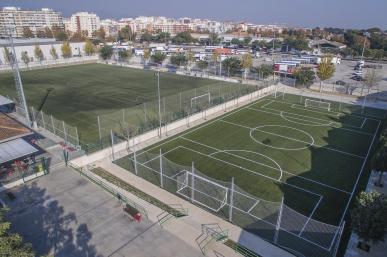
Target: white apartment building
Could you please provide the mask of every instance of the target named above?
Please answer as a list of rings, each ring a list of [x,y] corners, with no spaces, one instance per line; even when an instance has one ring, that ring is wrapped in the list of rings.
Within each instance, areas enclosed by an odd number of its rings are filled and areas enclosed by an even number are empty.
[[[92,36],[92,33],[100,28],[100,18],[94,13],[83,12],[79,12],[74,14],[73,14],[70,19],[70,31],[73,32],[80,32],[87,31],[87,36],[90,37]]]
[[[110,19],[103,19],[105,20],[101,20],[100,27],[104,29],[105,33],[106,38],[107,37],[111,36],[114,37],[118,35],[119,28],[119,24],[117,21]]]
[[[43,8],[40,10],[23,10],[19,8],[15,7],[4,7],[0,12],[0,37],[4,37],[10,35],[10,34],[14,37],[23,37],[23,28],[28,26],[35,35],[38,30],[44,30],[46,27],[51,28],[55,25],[63,28],[63,22],[62,18],[61,13],[47,8]]]

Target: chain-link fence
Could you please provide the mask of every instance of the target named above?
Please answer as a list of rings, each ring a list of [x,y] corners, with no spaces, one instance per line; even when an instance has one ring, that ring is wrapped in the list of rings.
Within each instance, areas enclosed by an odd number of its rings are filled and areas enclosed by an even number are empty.
[[[65,143],[74,147],[74,148],[78,148],[80,143],[79,140],[78,132],[77,128],[69,125],[64,122],[64,121],[56,119],[53,115],[49,115],[41,111],[37,111],[31,106],[30,110],[33,121],[36,122],[37,126],[43,128],[57,136],[63,139]]]
[[[115,162],[116,163],[148,181],[197,205],[204,208],[222,218],[234,223],[242,228],[292,252],[298,256],[309,256],[324,257],[335,256],[341,236],[343,225],[335,226],[315,220],[310,216],[306,216],[294,210],[282,202],[271,202],[248,193],[238,186],[238,181],[220,181],[207,176],[195,167],[194,163],[190,166],[179,165],[166,158],[160,151],[159,155],[146,152],[136,153],[132,147],[130,155]]]
[[[183,118],[202,112],[206,116],[206,110],[210,108],[251,93],[263,88],[272,85],[272,81],[258,81],[256,85],[216,83],[208,86],[193,89],[181,92],[177,94],[162,98],[156,101],[146,102],[133,107],[98,116],[97,121],[99,136],[99,142],[96,144],[89,144],[83,147],[88,152],[90,152],[111,146],[111,133],[113,133],[115,138],[116,143],[125,141],[128,136],[132,137],[160,127],[167,128],[167,125]]]

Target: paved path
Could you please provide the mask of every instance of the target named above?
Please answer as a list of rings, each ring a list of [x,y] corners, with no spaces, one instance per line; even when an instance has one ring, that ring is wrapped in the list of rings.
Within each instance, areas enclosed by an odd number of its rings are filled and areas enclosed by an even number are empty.
[[[359,240],[356,234],[352,233],[349,241],[345,255],[345,257],[385,257],[387,252],[387,241],[383,242],[379,242],[378,244],[372,244],[369,252],[368,253],[356,247]],[[385,173],[383,178],[384,182],[384,187],[378,187],[374,186],[374,181],[375,181],[379,178],[379,174],[373,172],[370,177],[366,190],[367,191],[376,191],[384,194],[387,195],[387,177]]]
[[[165,229],[177,235],[187,243],[197,247],[195,240],[201,233],[202,224],[211,224],[215,223],[219,224],[221,228],[229,230],[229,238],[240,243],[264,257],[277,256],[285,257],[294,255],[277,247],[250,233],[243,230],[239,227],[232,224],[186,201],[181,198],[166,191],[138,177],[126,170],[112,163],[108,160],[104,160],[94,164],[103,168],[107,171],[134,186],[140,189],[146,193],[155,197],[161,201],[168,204],[180,204],[189,209],[189,216],[184,218],[179,219],[167,225]],[[217,244],[215,250],[219,252],[224,256],[237,256],[227,246]],[[154,210],[149,209],[149,215],[150,219],[160,213],[154,213]],[[222,253],[227,250],[226,254]]]

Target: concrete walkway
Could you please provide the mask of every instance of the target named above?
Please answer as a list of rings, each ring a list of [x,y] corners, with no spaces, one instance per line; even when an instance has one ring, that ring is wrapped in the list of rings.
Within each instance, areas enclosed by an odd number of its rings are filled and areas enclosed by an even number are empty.
[[[278,256],[284,257],[293,255],[288,252],[283,250],[248,232],[243,230],[239,227],[228,222],[192,204],[173,194],[172,194],[149,182],[112,163],[108,160],[96,162],[95,165],[100,167],[123,180],[165,203],[170,204],[179,204],[189,209],[189,216],[175,220],[167,225],[166,229],[193,246],[198,247],[195,240],[201,233],[202,224],[212,224],[217,223],[223,229],[229,231],[229,238],[234,241],[239,243],[254,251],[263,257]],[[226,246],[221,244],[216,244],[211,252],[219,254],[215,256],[240,256]],[[162,211],[148,205],[148,215],[151,220]]]
[[[345,255],[345,257],[385,257],[387,254],[387,241],[383,242],[379,242],[378,244],[372,244],[369,252],[364,251],[356,247],[359,240],[356,234],[352,232],[347,248]],[[384,187],[376,187],[373,182],[379,180],[379,173],[372,172],[367,186],[366,191],[370,192],[371,191],[376,191],[383,194],[387,195],[387,177],[384,173],[383,181]]]

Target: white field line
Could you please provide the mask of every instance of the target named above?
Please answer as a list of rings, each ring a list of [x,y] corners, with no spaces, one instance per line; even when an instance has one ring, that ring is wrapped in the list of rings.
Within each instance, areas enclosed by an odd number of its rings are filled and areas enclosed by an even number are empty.
[[[348,127],[360,129],[360,126],[356,126],[350,125],[347,124],[334,121],[332,121],[325,119],[317,118],[306,115],[303,115],[290,112],[280,110],[266,107],[262,109],[265,109],[280,112],[281,112],[292,115],[302,117],[309,119],[323,121],[326,123],[324,124],[334,124],[343,125]]]
[[[266,167],[294,176],[313,183],[332,189],[343,193],[350,194],[350,192],[326,184],[312,179],[307,178],[301,175],[295,174],[291,172],[273,167],[269,165],[258,162],[238,155],[232,154],[226,151],[230,151],[228,150],[220,150],[216,148],[199,142],[183,137],[181,138],[194,143],[212,149],[217,151],[208,155],[211,156],[217,153],[222,152],[232,155],[237,157],[257,164]],[[245,151],[248,152],[252,152],[250,151]],[[242,150],[237,150],[240,151]]]
[[[262,106],[261,108],[265,108],[264,107],[269,105],[273,103],[274,102],[276,101],[272,100]]]
[[[333,127],[337,129],[350,131],[355,133],[367,135],[372,136],[374,135],[371,133],[355,130],[343,127],[330,126],[332,125],[329,125],[335,122],[330,121],[324,126],[328,126]],[[276,115],[281,117],[281,113],[272,112],[258,109],[254,108],[247,108],[246,106],[246,109],[253,110],[259,112],[268,113],[266,114]],[[295,119],[297,120],[304,121],[312,123],[320,124],[322,126],[324,125],[310,120],[307,120],[299,118],[291,117],[291,119]],[[287,113],[291,115],[303,116],[301,115],[291,113]],[[296,122],[295,122],[297,124],[301,124]],[[344,124],[343,124],[345,126],[349,126]],[[302,124],[300,125],[304,125],[306,124]],[[314,125],[310,125],[308,126],[312,126]],[[281,111],[282,113],[284,112],[282,111]],[[304,117],[308,117],[306,116],[304,116]],[[359,127],[354,127],[357,128]],[[327,121],[326,119],[325,121]],[[339,122],[338,124],[340,124]]]
[[[276,136],[287,139],[302,143],[304,143],[311,146],[311,142],[307,142],[302,140],[299,140],[294,138],[288,137],[274,133],[254,128],[249,127],[235,123],[223,120],[219,120],[222,122],[241,127],[252,130],[253,129],[254,129],[261,132],[275,136]],[[336,149],[325,146],[323,146],[313,143],[314,146],[325,149],[337,152],[359,158],[366,158],[363,156],[358,155],[351,153],[350,153]]]
[[[218,118],[211,121],[207,123],[205,123],[195,128],[189,130],[182,134],[181,136],[184,136],[192,133],[207,126],[214,124],[216,122],[221,119],[232,115],[243,110],[247,107],[254,105],[267,99],[262,98],[257,101],[250,104],[245,107],[236,109],[232,111],[226,115],[222,115]],[[150,151],[163,145],[171,142],[180,138],[179,136],[175,136],[166,141],[156,145],[153,147],[152,147],[145,151],[146,150],[142,150],[138,155],[140,155],[143,153]]]
[[[360,128],[362,129],[364,126],[367,120],[367,119],[366,117],[363,121],[363,123],[362,123]]]
[[[317,208],[322,200],[322,199],[321,197],[312,211],[304,225],[301,230],[299,234],[300,237],[301,235],[305,229],[307,225],[312,218],[312,217],[317,209]]]
[[[275,179],[271,177],[260,173],[243,167],[226,161],[212,156],[207,155],[195,150],[182,146],[181,147],[183,148],[190,151],[195,152],[199,154],[210,158],[227,164],[238,168],[249,172],[266,178],[270,180],[272,180],[278,182],[277,179]],[[288,183],[287,182],[279,181],[282,183],[287,185],[298,189],[302,191],[307,192],[314,195],[321,197],[321,195],[313,192]],[[181,136],[182,139],[201,145],[201,143],[182,137]]]
[[[339,223],[340,224],[343,222],[345,215],[348,209],[356,189],[361,176],[364,170],[364,168],[370,153],[375,140],[377,134],[381,124],[381,121],[379,121],[377,128],[374,134],[374,136],[370,145],[367,153],[361,168],[350,196],[344,211],[341,219]]]
[[[154,160],[156,160],[160,158],[160,155],[157,155],[157,156],[141,164],[146,164]],[[162,153],[162,156],[166,155],[168,153],[173,151],[178,148],[180,147],[176,147],[174,148]]]
[[[318,111],[317,112],[318,108],[311,107],[307,107],[300,105],[296,104],[292,104],[291,107],[291,108],[303,110],[308,112],[312,112],[322,114],[339,117],[344,115],[342,113],[334,112],[335,111],[327,112]],[[332,114],[332,113],[336,113],[337,114]]]
[[[252,204],[252,206],[248,211],[249,214],[253,208],[261,201],[257,200],[254,204],[253,206]]]

